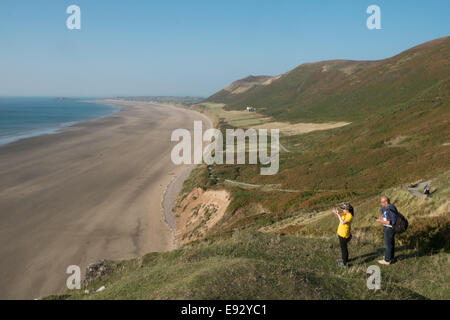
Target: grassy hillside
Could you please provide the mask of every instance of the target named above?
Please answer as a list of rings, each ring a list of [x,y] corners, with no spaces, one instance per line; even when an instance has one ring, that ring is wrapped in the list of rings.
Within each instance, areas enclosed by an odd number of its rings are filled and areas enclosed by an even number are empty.
[[[450,294],[449,290],[440,286],[450,275],[445,265],[449,258],[444,254],[436,254],[432,256],[418,256],[398,264],[389,269],[382,267],[382,290],[374,292],[366,288],[366,271],[368,266],[374,263],[374,257],[379,257],[379,248],[369,244],[355,248],[351,244],[350,249],[357,258],[351,262],[355,265],[345,270],[336,268],[333,258],[337,257],[337,243],[329,240],[318,240],[288,236],[278,236],[247,232],[238,232],[230,239],[216,241],[161,254],[148,254],[141,259],[115,263],[113,265],[114,273],[88,286],[94,290],[105,284],[106,288],[103,292],[86,295],[81,292],[74,292],[66,298],[75,299],[343,299],[405,299],[448,298]],[[411,274],[421,273],[421,278],[412,280]]]
[[[448,81],[450,72],[450,37],[445,37],[417,46],[389,59],[377,61],[354,61],[338,60],[304,64],[285,74],[266,86],[256,86],[239,94],[224,97],[219,94],[210,97],[205,101],[212,102],[225,103],[229,109],[241,109],[245,106],[250,105],[256,107],[262,112],[279,120],[296,121],[302,121],[306,119],[317,121],[363,119],[369,115],[381,113],[390,109],[394,106],[405,103],[444,81]]]
[[[395,203],[411,222],[411,226],[407,233],[399,237],[397,253],[398,262],[390,266],[381,266],[382,278],[382,288],[378,291],[368,290],[366,284],[368,266],[376,264],[383,254],[382,231],[372,220],[377,211],[378,196],[356,205],[356,212],[353,232],[354,237],[349,246],[350,254],[350,266],[346,269],[339,268],[335,261],[339,256],[339,247],[335,232],[337,225],[336,220],[328,211],[325,215],[314,212],[299,212],[290,217],[277,220],[257,220],[243,228],[235,226],[230,234],[221,232],[171,252],[161,253],[150,253],[139,259],[108,263],[111,272],[89,284],[86,289],[94,291],[102,286],[107,287],[103,292],[85,294],[83,290],[67,291],[64,295],[47,297],[51,299],[343,299],[433,299],[450,299],[450,246],[450,202],[450,171],[434,179],[432,198],[428,200],[412,197],[404,187],[386,190],[382,194],[390,194]],[[317,214],[320,219],[310,219]]]
[[[221,178],[256,184],[277,184],[286,189],[302,189],[309,193],[298,206],[309,208],[347,199],[349,195],[362,197],[379,192],[387,188],[418,179],[434,176],[450,169],[450,36],[417,46],[389,59],[373,62],[335,61],[302,65],[266,86],[252,89],[234,97],[225,107],[240,109],[242,105],[250,104],[258,107],[258,111],[273,119],[298,122],[340,120],[353,122],[341,128],[298,135],[281,137],[281,142],[290,152],[281,154],[279,173],[273,176],[260,176],[258,166],[218,166],[214,169]],[[296,196],[290,194],[282,196],[274,205],[278,214]],[[216,121],[221,128],[236,127],[233,122],[225,117]]]
[[[450,82],[446,80],[414,100],[386,111],[368,121],[360,121],[344,127],[331,130],[313,132],[301,135],[281,137],[281,143],[291,151],[280,154],[280,169],[278,174],[271,176],[260,176],[258,166],[245,165],[215,166],[214,170],[218,178],[256,184],[278,184],[284,189],[295,189],[304,191],[301,197],[296,194],[288,193],[274,196],[275,201],[270,200],[272,196],[264,194],[268,209],[277,214],[285,214],[302,208],[317,209],[341,201],[362,198],[378,193],[387,188],[438,175],[450,168]],[[255,191],[248,195],[248,202],[256,201]]]

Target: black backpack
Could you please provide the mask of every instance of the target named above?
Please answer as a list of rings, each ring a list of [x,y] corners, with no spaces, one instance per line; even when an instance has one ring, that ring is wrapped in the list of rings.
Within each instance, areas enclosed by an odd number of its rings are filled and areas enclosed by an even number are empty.
[[[402,233],[406,231],[408,227],[408,221],[402,214],[398,212],[396,216],[396,221],[393,227],[395,233]]]

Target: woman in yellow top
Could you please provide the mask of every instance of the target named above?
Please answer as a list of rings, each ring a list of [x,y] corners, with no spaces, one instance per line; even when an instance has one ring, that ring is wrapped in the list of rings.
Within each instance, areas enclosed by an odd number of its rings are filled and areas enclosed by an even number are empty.
[[[342,254],[342,258],[337,261],[339,266],[343,267],[347,265],[348,259],[348,242],[352,239],[351,230],[351,223],[353,218],[354,212],[352,205],[350,203],[346,202],[339,207],[343,210],[343,214],[339,214],[339,211],[336,209],[333,210],[333,212],[340,221],[337,232]]]

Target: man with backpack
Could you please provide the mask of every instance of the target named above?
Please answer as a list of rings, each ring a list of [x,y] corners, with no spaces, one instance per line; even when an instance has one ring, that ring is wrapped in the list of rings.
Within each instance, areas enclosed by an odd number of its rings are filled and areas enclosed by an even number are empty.
[[[384,195],[381,199],[382,208],[380,210],[381,215],[376,221],[383,224],[384,228],[384,240],[386,249],[385,252],[385,256],[383,260],[379,260],[378,263],[385,265],[389,265],[393,262],[395,254],[395,232],[394,227],[398,218],[399,214],[397,209],[394,205],[390,203],[390,199]]]

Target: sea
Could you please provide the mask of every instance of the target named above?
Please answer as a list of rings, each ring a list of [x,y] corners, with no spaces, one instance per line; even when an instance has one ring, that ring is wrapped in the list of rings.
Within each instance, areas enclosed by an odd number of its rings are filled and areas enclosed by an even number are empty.
[[[56,133],[66,127],[85,121],[106,117],[118,111],[119,107],[98,103],[87,102],[86,98],[78,99],[50,97],[0,97],[0,146],[22,139],[40,135]]]

